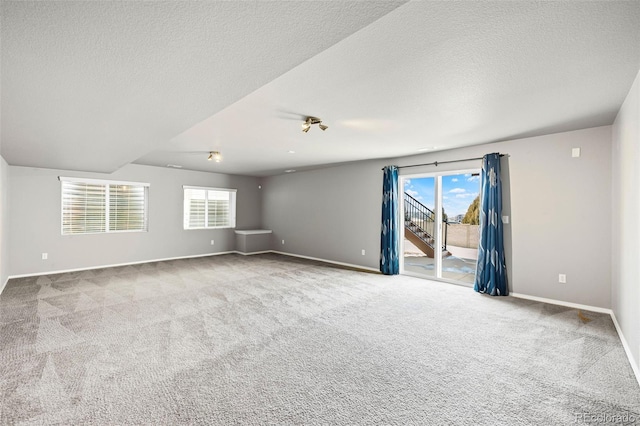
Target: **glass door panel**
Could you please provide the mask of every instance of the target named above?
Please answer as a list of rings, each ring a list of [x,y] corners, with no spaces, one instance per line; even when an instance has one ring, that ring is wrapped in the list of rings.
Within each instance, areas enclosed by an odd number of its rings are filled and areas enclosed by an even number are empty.
[[[447,175],[442,177],[442,204],[444,212],[443,219],[444,250],[442,260],[442,278],[470,284],[474,284],[478,248],[479,232],[478,226],[479,212],[479,193],[480,189],[479,174],[475,173],[463,173],[465,174]]]
[[[435,187],[435,178],[431,177],[404,179],[404,271],[436,278],[436,264],[434,247],[436,246]]]

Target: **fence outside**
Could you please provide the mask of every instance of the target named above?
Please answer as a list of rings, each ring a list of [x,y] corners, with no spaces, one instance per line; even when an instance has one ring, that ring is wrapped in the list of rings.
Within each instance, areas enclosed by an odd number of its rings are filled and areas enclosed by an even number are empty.
[[[447,244],[459,247],[477,249],[479,242],[479,225],[457,224],[448,224],[447,228],[448,228]]]

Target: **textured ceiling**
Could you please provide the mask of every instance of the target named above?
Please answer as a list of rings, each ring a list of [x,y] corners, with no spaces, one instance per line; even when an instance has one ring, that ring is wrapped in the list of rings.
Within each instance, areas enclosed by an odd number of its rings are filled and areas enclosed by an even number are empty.
[[[235,2],[231,1],[196,2],[56,2],[2,1],[1,36],[1,126],[2,154],[9,164],[68,169],[111,172],[145,154],[189,128],[384,15],[404,2],[316,1]]]
[[[404,4],[385,2],[346,2],[80,3],[2,3],[2,155],[10,164],[110,172],[129,162],[160,166],[176,163],[186,169],[255,175],[267,175],[339,162],[417,154],[420,147],[442,149],[610,124],[640,68],[640,2],[413,2]],[[319,115],[330,127],[325,133],[315,127],[305,134],[299,129],[304,115]],[[220,150],[225,158],[220,164],[206,161],[207,151]]]

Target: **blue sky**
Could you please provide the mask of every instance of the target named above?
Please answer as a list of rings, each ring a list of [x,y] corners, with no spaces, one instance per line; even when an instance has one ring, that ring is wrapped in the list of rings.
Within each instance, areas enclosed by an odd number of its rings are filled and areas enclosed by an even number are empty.
[[[448,216],[454,216],[460,214],[465,214],[470,204],[479,193],[480,187],[480,177],[469,174],[459,174],[455,175],[442,176],[443,199],[443,206]],[[434,177],[418,178],[405,179],[405,191],[433,210],[435,204],[434,199]]]

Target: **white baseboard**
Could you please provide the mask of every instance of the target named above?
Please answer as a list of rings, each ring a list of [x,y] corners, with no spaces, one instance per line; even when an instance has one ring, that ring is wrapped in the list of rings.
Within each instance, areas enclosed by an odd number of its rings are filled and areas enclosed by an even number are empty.
[[[613,310],[609,309],[561,301],[539,297],[515,293],[509,294],[514,297],[552,304],[559,305],[582,310],[602,313],[609,314],[613,322],[634,374],[640,386],[640,369],[634,358]]]
[[[11,277],[7,277],[7,278],[4,283],[0,286],[0,293],[1,295],[8,282],[10,278]]]
[[[254,255],[272,253],[273,251],[271,250],[263,250],[265,251],[247,252],[235,251],[234,253],[245,256],[249,256]]]
[[[632,368],[639,385],[640,385],[640,369],[636,361],[633,356],[630,348],[626,340],[618,322],[614,312],[612,312],[611,315],[614,325],[617,331],[621,341],[624,349]]]
[[[246,256],[270,253],[275,253],[288,256],[308,259],[364,270],[378,272],[378,270],[364,266],[339,262],[323,259],[270,250],[246,253],[234,250],[235,251],[229,251],[183,256],[147,260],[103,265],[88,267],[56,270],[44,271],[35,273],[14,275],[10,275],[0,289],[0,295],[10,279],[46,275],[74,272],[125,266],[148,263],[175,260],[231,254],[237,254]]]
[[[234,250],[235,251],[229,251],[183,256],[147,260],[103,265],[89,267],[66,269],[45,271],[34,273],[14,275],[9,276],[0,289],[0,294],[10,279],[65,273],[108,268],[125,266],[148,263],[176,260],[194,258],[213,256],[231,254],[237,254],[245,256],[273,253],[289,256],[324,262],[368,271],[380,272],[376,269],[363,266],[324,259],[306,256],[283,252],[271,250],[252,252],[247,253]]]
[[[219,252],[195,255],[182,256],[166,258],[121,263],[79,268],[47,271],[30,274],[13,275],[8,277],[8,279],[20,278],[45,275],[91,270],[125,266],[148,263],[194,258],[213,256],[219,255],[232,254],[236,253],[236,251],[226,251],[224,252]]]
[[[343,266],[363,270],[380,273],[379,269],[353,264],[324,259],[284,252],[273,250],[269,251],[276,254],[277,254],[306,259],[311,260]]]
[[[601,313],[612,314],[612,310],[610,309],[580,304],[569,302],[562,301],[540,297],[527,295],[518,293],[511,293],[508,295],[518,298],[536,301],[551,304],[569,307],[572,308]]]

